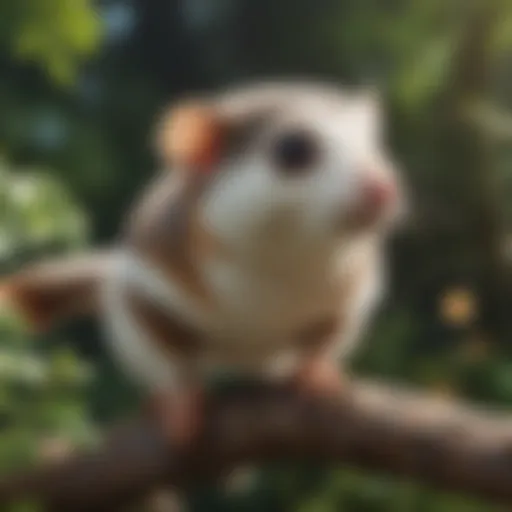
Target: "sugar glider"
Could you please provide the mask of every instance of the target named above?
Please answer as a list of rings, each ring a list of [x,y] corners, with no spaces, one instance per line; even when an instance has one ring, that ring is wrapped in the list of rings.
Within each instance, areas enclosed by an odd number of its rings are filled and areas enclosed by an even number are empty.
[[[38,264],[6,279],[2,287],[3,298],[19,309],[34,326],[44,329],[69,316],[94,313],[101,319],[114,356],[125,371],[145,387],[173,435],[185,439],[198,421],[204,379],[215,372],[234,371],[249,375],[288,379],[305,392],[333,390],[339,386],[339,363],[353,350],[383,293],[386,270],[384,244],[403,208],[403,187],[383,140],[383,113],[374,95],[316,83],[271,82],[258,83],[183,101],[167,109],[156,131],[156,149],[163,169],[132,208],[118,242],[111,250],[74,259]],[[165,404],[172,403],[172,419]]]

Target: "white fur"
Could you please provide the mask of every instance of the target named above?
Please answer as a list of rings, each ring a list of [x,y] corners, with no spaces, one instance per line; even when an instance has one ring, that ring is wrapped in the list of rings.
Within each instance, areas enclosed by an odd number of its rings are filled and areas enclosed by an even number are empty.
[[[345,360],[353,354],[361,340],[362,335],[369,327],[374,314],[385,294],[387,277],[382,250],[379,246],[380,240],[370,240],[368,244],[373,244],[373,247],[366,247],[369,254],[368,264],[364,266],[365,270],[361,282],[354,292],[348,305],[346,315],[347,321],[343,329],[337,334],[337,342],[333,345],[332,358]],[[368,255],[362,254],[362,258]]]
[[[306,104],[272,127],[245,153],[227,164],[222,178],[216,182],[204,200],[204,221],[212,232],[230,245],[240,248],[241,243],[252,250],[268,239],[268,227],[295,217],[286,227],[285,233],[293,229],[300,229],[299,237],[306,242],[321,246],[339,243],[340,225],[358,206],[365,180],[373,178],[394,179],[380,151],[376,131],[371,129],[372,119],[367,106],[352,104],[334,109],[331,104],[313,106]],[[298,177],[291,177],[280,174],[275,168],[270,156],[270,144],[277,134],[296,124],[305,126],[314,133],[322,150],[320,158],[309,171]]]
[[[382,292],[382,276],[374,248],[362,242],[340,251],[330,258],[321,256],[316,260],[303,260],[297,255],[298,262],[291,262],[286,267],[286,262],[272,261],[272,267],[282,265],[277,275],[264,266],[252,267],[253,261],[248,262],[248,267],[218,262],[207,266],[210,286],[215,290],[219,298],[219,309],[216,315],[217,323],[211,325],[210,332],[222,339],[231,338],[240,350],[251,354],[250,361],[262,370],[282,373],[291,370],[299,362],[301,353],[296,351],[294,335],[302,328],[327,316],[342,313],[339,308],[345,308],[348,321],[335,336],[331,353],[333,358],[346,357],[355,346],[361,331],[377,304]],[[362,259],[367,262],[355,288],[343,297],[343,289],[349,287]],[[342,297],[338,292],[340,287],[342,291]]]
[[[169,306],[178,304],[172,285],[164,290],[160,281],[127,251],[122,251],[112,266],[104,287],[105,326],[113,355],[120,364],[123,370],[137,382],[152,388],[168,389],[175,386],[179,377],[177,367],[139,325],[129,313],[124,302],[126,285],[131,282],[137,283],[138,289],[144,292],[150,292],[154,298],[163,298],[162,302]]]
[[[324,313],[335,312],[341,307],[346,307],[348,320],[334,351],[336,356],[345,356],[350,353],[377,304],[383,289],[383,274],[378,257],[381,251],[377,225],[370,225],[365,233],[347,233],[339,226],[358,208],[365,180],[373,178],[396,180],[380,151],[380,117],[373,104],[366,99],[336,104],[316,98],[311,101],[299,101],[293,112],[285,114],[242,155],[233,160],[222,170],[223,174],[203,199],[201,218],[212,234],[228,246],[233,257],[226,261],[212,261],[205,264],[205,277],[216,294],[221,308],[217,325],[211,324],[211,332],[236,339],[243,346],[259,345],[260,355],[271,352],[276,359],[289,362],[296,358],[286,348],[295,329]],[[309,171],[298,177],[289,177],[278,172],[270,158],[269,144],[279,133],[296,124],[303,125],[314,133],[322,149],[321,157]],[[368,261],[361,281],[348,302],[342,306],[333,291],[354,269],[361,257]],[[242,102],[230,105],[241,110]]]
[[[281,281],[261,268],[252,270],[218,261],[204,267],[210,285],[219,298],[218,307],[211,317],[189,303],[187,297],[171,282],[164,282],[138,258],[126,251],[120,253],[105,285],[106,326],[113,354],[124,370],[138,382],[151,388],[169,389],[179,384],[184,368],[161,350],[127,311],[123,300],[125,287],[129,283],[136,286],[139,291],[158,301],[174,313],[178,312],[192,324],[204,327],[210,333],[205,350],[195,363],[207,375],[216,370],[227,369],[263,373],[281,374],[290,371],[298,364],[300,356],[293,347],[293,333],[325,314],[338,312],[340,304],[334,288],[338,281],[349,277],[359,260],[370,255],[368,269],[357,290],[346,304],[351,322],[338,334],[332,357],[345,356],[358,337],[359,332],[378,298],[380,273],[368,247],[363,242],[359,248],[351,247],[352,253],[342,252],[324,268],[309,266],[307,273],[299,265],[290,267]],[[326,265],[326,260],[319,261],[317,265]]]
[[[375,225],[357,233],[343,231],[344,222],[358,206],[364,181],[370,176],[393,178],[379,150],[379,126],[377,114],[364,102],[335,102],[331,91],[328,100],[312,99],[297,102],[297,107],[272,126],[241,155],[228,162],[202,198],[199,215],[206,229],[227,248],[227,256],[202,261],[200,271],[215,299],[215,313],[210,314],[185,296],[176,284],[162,278],[157,271],[127,252],[123,254],[106,287],[105,300],[109,328],[113,338],[113,350],[130,372],[151,386],[170,387],[181,379],[180,365],[161,352],[127,313],[123,301],[123,289],[128,282],[163,305],[209,334],[204,349],[195,363],[206,372],[224,367],[253,371],[288,371],[299,363],[301,355],[293,345],[294,335],[302,328],[329,315],[338,313],[341,307],[347,321],[337,335],[330,357],[346,357],[353,350],[383,291],[383,275],[380,243],[383,235]],[[292,178],[277,172],[269,156],[269,145],[278,131],[300,122],[314,132],[322,148],[321,157],[306,174]],[[355,289],[349,288],[355,272],[360,272]],[[339,295],[339,287],[347,290],[343,301]],[[243,102],[230,105],[235,109],[243,107]]]

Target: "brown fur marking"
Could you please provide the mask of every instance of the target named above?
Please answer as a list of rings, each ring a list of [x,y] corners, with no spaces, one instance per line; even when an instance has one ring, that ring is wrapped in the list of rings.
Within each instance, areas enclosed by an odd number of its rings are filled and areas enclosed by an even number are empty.
[[[202,341],[202,335],[197,332],[171,313],[165,310],[157,304],[143,297],[134,290],[127,289],[125,300],[129,310],[138,324],[141,325],[155,343],[167,353],[169,353],[173,356],[182,356],[191,355],[201,347]]]
[[[93,256],[39,265],[20,272],[7,280],[2,286],[2,295],[5,302],[13,306],[14,310],[20,313],[31,326],[38,330],[49,329],[52,325],[69,317],[92,313],[96,310],[98,303],[98,295],[103,266],[106,261],[104,255],[99,257]]]
[[[328,316],[316,322],[312,322],[306,326],[298,333],[297,338],[299,346],[304,349],[307,349],[315,347],[324,342],[324,340],[329,339],[336,333],[340,321],[338,317],[334,316]]]
[[[183,189],[178,191],[169,190],[165,197],[157,204],[153,204],[155,196],[151,194],[139,210],[129,234],[129,243],[159,267],[171,280],[175,281],[190,295],[201,302],[203,306],[212,306],[210,294],[200,274],[199,262],[221,250],[220,246],[199,222],[198,215],[198,204],[200,197],[208,182],[208,177],[203,175],[184,176]],[[157,184],[155,192],[161,194],[159,187],[169,187],[173,185],[164,181]]]

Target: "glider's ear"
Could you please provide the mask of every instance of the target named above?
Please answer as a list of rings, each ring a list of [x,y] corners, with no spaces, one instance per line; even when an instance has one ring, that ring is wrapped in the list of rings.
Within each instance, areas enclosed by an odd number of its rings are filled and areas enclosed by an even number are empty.
[[[23,318],[33,330],[40,331],[49,329],[56,323],[69,317],[93,313],[98,309],[100,284],[104,277],[104,269],[109,259],[104,256],[94,256],[86,258],[38,265],[20,272],[0,283],[0,310],[5,307],[12,310]]]
[[[222,156],[226,134],[226,127],[219,115],[212,107],[198,101],[181,104],[169,109],[164,115],[157,127],[156,136],[156,149],[159,157],[166,167],[178,166],[188,169],[207,171],[215,167]]]

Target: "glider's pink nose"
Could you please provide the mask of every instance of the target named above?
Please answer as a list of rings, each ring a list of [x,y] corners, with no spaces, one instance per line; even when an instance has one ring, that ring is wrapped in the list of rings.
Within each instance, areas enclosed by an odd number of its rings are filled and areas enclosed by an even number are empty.
[[[376,178],[367,178],[363,184],[361,194],[361,200],[363,204],[363,208],[367,208],[373,211],[380,212],[388,206],[394,201],[396,194],[396,188],[391,182]]]
[[[364,224],[371,223],[378,221],[383,214],[384,216],[390,207],[391,209],[397,198],[397,190],[394,183],[384,178],[371,176],[373,177],[366,177],[360,188],[358,203],[356,207],[356,218]]]

